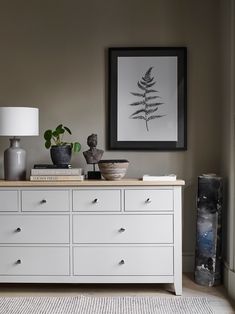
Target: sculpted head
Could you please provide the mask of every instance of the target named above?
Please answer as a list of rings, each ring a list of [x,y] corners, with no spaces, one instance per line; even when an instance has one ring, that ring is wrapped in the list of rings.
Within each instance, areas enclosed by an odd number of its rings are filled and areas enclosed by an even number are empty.
[[[97,146],[97,134],[90,134],[92,135],[88,136],[87,141],[88,146],[91,148],[93,148]]]

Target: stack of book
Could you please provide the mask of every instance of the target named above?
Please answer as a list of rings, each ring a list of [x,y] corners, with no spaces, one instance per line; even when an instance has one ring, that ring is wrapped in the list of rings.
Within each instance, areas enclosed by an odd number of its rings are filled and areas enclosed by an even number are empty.
[[[143,175],[142,180],[145,181],[176,181],[177,176],[174,174],[171,174],[167,175],[162,175],[158,176],[152,175]]]
[[[80,168],[72,168],[71,165],[61,165],[59,166],[47,164],[37,164],[36,166],[35,164],[33,169],[31,169],[30,181],[80,181],[84,180],[84,175],[82,175],[82,169]]]

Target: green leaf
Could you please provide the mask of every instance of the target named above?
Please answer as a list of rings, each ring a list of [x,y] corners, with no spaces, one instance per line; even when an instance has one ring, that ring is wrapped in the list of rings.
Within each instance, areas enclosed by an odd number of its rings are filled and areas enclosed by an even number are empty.
[[[46,130],[44,133],[44,139],[47,141],[51,140],[52,136],[52,130]]]
[[[61,124],[57,126],[55,130],[58,134],[59,136],[59,134],[63,134],[65,131],[62,124]]]
[[[81,148],[81,144],[79,142],[75,142],[74,144],[73,142],[73,151],[75,152],[79,152]]]
[[[51,146],[51,142],[49,140],[45,142],[45,146],[48,150]]]
[[[59,136],[59,132],[56,130],[55,131],[54,130],[52,134],[54,137],[58,137]]]
[[[63,125],[61,124],[59,124],[56,128],[55,130],[63,128]]]
[[[64,126],[64,128],[71,136],[72,133],[70,129],[68,127]]]

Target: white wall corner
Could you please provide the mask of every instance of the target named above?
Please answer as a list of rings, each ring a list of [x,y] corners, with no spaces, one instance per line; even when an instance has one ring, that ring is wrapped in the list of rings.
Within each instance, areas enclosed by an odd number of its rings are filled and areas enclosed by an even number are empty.
[[[234,300],[235,300],[235,272],[229,268],[227,263],[224,263],[223,274],[223,283],[227,291],[230,298]]]
[[[193,252],[183,252],[183,272],[194,272],[195,256]]]

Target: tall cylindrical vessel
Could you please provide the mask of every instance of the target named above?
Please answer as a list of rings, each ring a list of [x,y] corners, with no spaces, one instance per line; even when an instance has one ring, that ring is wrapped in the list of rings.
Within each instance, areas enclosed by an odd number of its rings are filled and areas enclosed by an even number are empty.
[[[215,175],[203,175],[198,177],[198,186],[197,209],[197,228],[196,241],[195,264],[195,279],[196,283],[206,286],[213,286],[221,283],[221,224],[222,202],[222,189],[223,187],[222,178]]]
[[[26,154],[25,150],[20,147],[20,139],[18,138],[14,138],[10,139],[10,147],[4,151],[4,176],[5,180],[13,180],[11,181],[25,180],[26,178]]]

